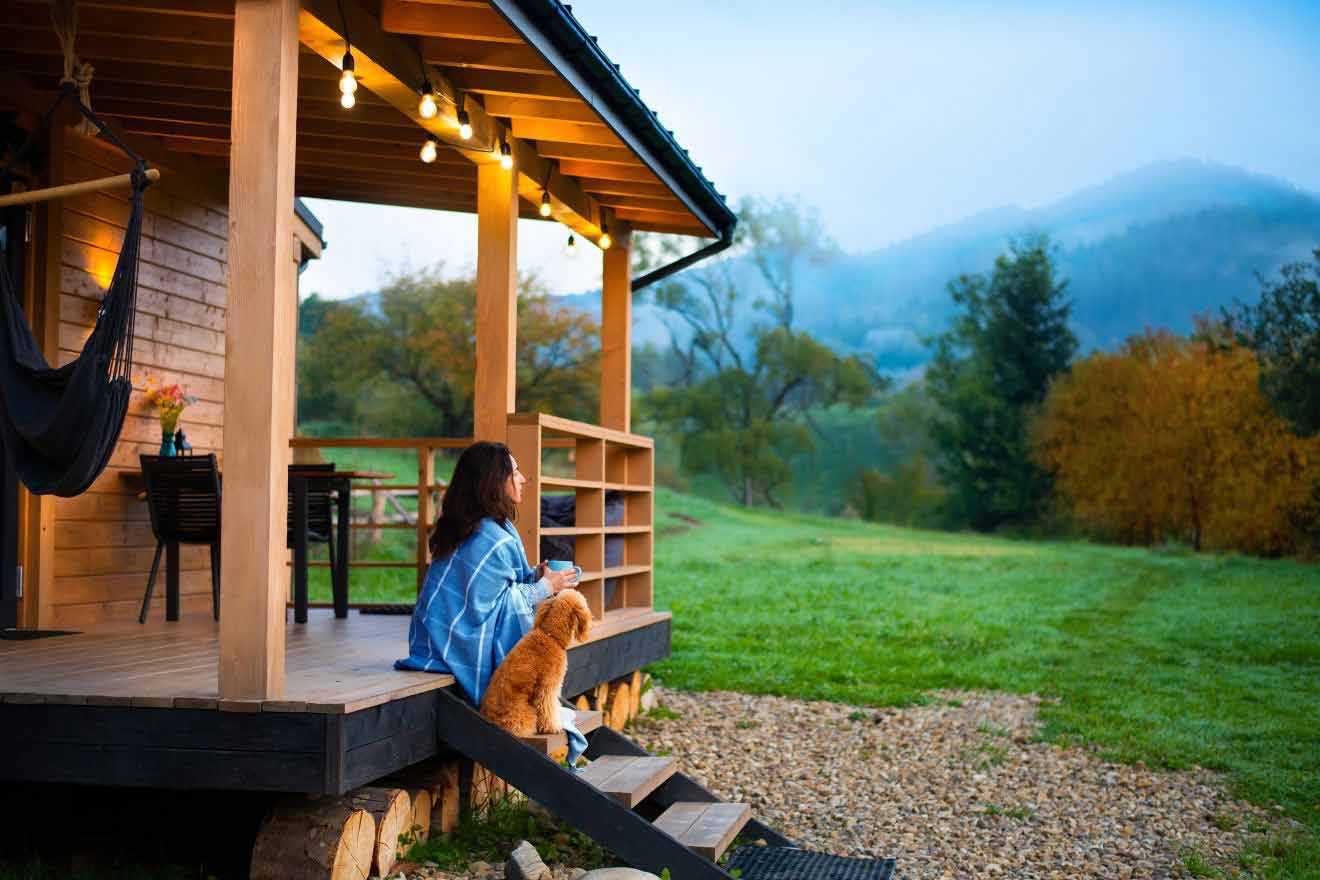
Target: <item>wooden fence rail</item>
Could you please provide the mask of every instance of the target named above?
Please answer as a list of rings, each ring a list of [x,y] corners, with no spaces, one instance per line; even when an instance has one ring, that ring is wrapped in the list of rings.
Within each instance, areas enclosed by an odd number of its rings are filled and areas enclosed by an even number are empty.
[[[379,523],[354,521],[349,528],[356,530],[376,530],[388,528],[409,528],[416,533],[416,554],[414,562],[350,560],[351,568],[416,568],[416,588],[420,589],[429,561],[429,531],[437,511],[436,500],[447,486],[435,477],[435,454],[444,450],[460,450],[471,444],[471,438],[414,437],[410,438],[377,438],[355,437],[324,438],[296,437],[289,442],[294,449],[377,449],[410,450],[416,452],[416,481],[382,484],[354,485],[353,495],[387,493],[386,497],[408,494],[417,496],[417,511],[413,523]],[[322,568],[329,563],[311,563]]]

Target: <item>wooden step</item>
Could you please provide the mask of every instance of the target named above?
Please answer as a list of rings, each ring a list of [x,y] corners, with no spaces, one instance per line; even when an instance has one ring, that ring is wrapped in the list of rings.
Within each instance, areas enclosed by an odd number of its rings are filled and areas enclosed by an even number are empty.
[[[752,816],[748,804],[713,802],[675,802],[653,824],[697,853],[713,861],[717,860]]]
[[[561,732],[556,734],[540,734],[520,739],[543,754],[549,755],[559,748],[567,747],[567,735]],[[577,710],[575,714],[576,725],[579,731],[585,735],[599,728],[602,723],[602,713],[597,710]]]
[[[606,755],[595,759],[580,773],[580,777],[631,810],[676,771],[676,763],[672,758],[644,756],[640,757]]]

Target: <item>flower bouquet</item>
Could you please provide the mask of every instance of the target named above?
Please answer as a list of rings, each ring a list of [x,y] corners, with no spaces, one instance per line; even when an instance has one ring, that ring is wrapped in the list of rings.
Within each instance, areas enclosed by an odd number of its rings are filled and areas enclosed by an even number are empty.
[[[196,402],[196,397],[186,394],[179,384],[174,384],[167,386],[162,385],[153,377],[147,377],[144,389],[147,401],[157,409],[162,433],[162,442],[159,454],[163,456],[170,456],[174,454],[174,436],[180,416],[184,409]]]

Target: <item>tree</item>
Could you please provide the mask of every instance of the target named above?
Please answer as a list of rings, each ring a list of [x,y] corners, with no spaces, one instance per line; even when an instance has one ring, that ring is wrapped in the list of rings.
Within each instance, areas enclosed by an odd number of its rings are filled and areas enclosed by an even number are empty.
[[[808,261],[828,259],[834,248],[809,209],[783,199],[773,202],[746,199],[740,208],[738,257],[710,262],[657,287],[653,301],[670,315],[670,355],[677,366],[674,386],[654,389],[644,399],[646,412],[681,438],[683,465],[691,471],[718,475],[734,499],[748,506],[761,501],[780,507],[779,493],[791,476],[789,458],[815,450],[810,410],[841,404],[856,406],[865,401],[881,381],[861,358],[840,355],[794,326],[794,293],[798,271]],[[748,301],[751,288],[761,293]]]
[[[1008,253],[996,259],[992,276],[964,275],[948,286],[959,312],[951,328],[934,340],[934,356],[926,374],[929,387],[942,412],[933,425],[933,437],[941,453],[936,465],[948,489],[953,518],[982,530],[1006,524],[1030,522],[1039,516],[1050,491],[1049,477],[1032,459],[1028,428],[1033,412],[1044,397],[1051,379],[1067,369],[1078,344],[1067,323],[1071,305],[1064,299],[1066,283],[1055,278],[1050,242],[1044,235],[1013,242]]]
[[[1269,555],[1293,551],[1314,525],[1313,491],[1320,477],[1320,438],[1301,438],[1292,433],[1261,391],[1256,356],[1243,347],[1160,332],[1130,338],[1119,353],[1095,353],[1053,384],[1034,429],[1039,462],[1053,474],[1060,497],[1078,522],[1121,542],[1149,544],[1169,538],[1185,540],[1196,550],[1212,547]]]
[[[1301,435],[1310,436],[1320,432],[1320,248],[1316,248],[1311,266],[1301,260],[1284,266],[1277,281],[1260,278],[1261,294],[1258,304],[1253,307],[1238,302],[1232,310],[1224,310],[1224,318],[1234,330],[1239,343],[1252,349],[1260,360],[1260,387],[1282,417]]]
[[[325,309],[314,332],[303,340],[298,361],[300,421],[321,418],[368,433],[466,436],[472,432],[475,365],[475,279],[444,277],[440,266],[394,274],[377,294]],[[593,419],[598,398],[599,338],[597,325],[589,316],[575,309],[560,307],[530,279],[522,281],[518,304],[517,399],[520,409],[539,409],[578,419]]]

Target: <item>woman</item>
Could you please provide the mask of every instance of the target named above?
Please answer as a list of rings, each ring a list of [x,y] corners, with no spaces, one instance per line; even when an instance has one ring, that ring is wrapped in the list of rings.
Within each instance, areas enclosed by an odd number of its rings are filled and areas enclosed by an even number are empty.
[[[475,706],[479,705],[495,667],[532,626],[536,606],[554,594],[577,585],[577,571],[549,571],[544,562],[534,570],[528,564],[520,537],[512,525],[526,480],[505,444],[479,441],[463,451],[443,498],[442,510],[430,537],[431,562],[418,598],[409,632],[409,656],[395,663],[396,668],[453,674]]]

